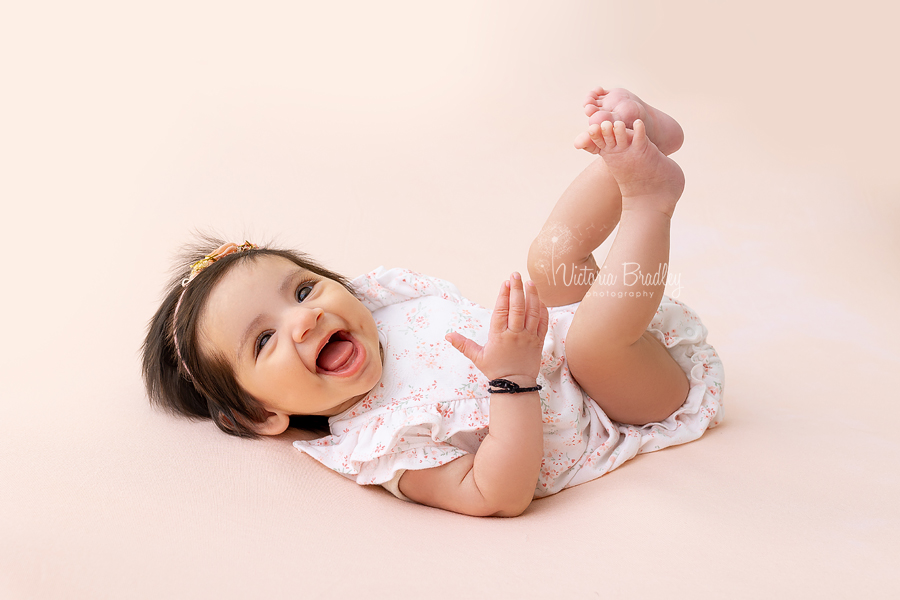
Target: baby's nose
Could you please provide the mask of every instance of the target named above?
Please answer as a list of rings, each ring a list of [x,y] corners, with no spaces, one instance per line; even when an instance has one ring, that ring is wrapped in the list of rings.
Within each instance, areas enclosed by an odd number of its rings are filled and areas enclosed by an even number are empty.
[[[309,332],[315,329],[318,322],[324,314],[324,310],[320,308],[309,308],[298,306],[292,310],[291,321],[292,337],[296,343],[300,343],[306,339]]]

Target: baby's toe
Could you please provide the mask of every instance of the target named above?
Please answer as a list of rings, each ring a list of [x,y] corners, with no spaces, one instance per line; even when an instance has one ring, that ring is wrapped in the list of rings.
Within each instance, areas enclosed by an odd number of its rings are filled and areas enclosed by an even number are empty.
[[[604,136],[603,126],[601,125],[593,124],[588,128],[587,133],[593,144],[598,149],[598,153],[606,148],[608,144]]]
[[[575,148],[584,150],[594,154],[598,154],[600,150],[599,149],[589,133],[585,131],[579,134],[575,139],[574,144]]]
[[[622,148],[628,146],[630,141],[625,123],[622,121],[615,121],[613,128],[613,133],[616,143],[616,147]]]
[[[588,97],[593,100],[597,101],[601,99],[609,93],[602,87],[597,87],[592,90],[588,93]]]
[[[599,135],[603,141],[603,145],[601,145],[597,142],[601,150],[605,147],[611,148],[615,148],[616,144],[616,138],[614,132],[614,127],[612,121],[605,121],[599,125]]]

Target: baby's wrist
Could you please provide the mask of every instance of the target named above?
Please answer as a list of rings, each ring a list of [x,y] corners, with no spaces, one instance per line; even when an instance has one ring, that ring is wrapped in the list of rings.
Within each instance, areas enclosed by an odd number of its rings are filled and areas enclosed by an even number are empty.
[[[497,380],[499,379],[508,381],[522,388],[527,388],[536,387],[537,385],[536,377],[524,375],[503,375],[505,376],[492,378],[491,381]],[[494,388],[498,386],[490,386]]]

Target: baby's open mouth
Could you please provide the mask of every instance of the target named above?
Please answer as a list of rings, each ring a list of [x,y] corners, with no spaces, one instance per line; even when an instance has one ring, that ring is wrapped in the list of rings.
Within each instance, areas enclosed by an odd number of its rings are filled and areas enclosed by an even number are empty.
[[[334,373],[343,371],[353,363],[358,353],[356,344],[351,336],[347,332],[339,331],[332,335],[320,352],[316,360],[316,364],[320,372]]]

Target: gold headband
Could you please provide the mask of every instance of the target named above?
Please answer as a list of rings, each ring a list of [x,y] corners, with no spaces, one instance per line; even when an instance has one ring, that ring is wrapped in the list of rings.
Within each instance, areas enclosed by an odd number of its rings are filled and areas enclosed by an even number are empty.
[[[210,265],[220,259],[236,252],[240,252],[259,248],[255,245],[246,240],[243,244],[239,245],[233,242],[224,244],[210,254],[192,264],[189,276],[182,280],[182,287],[186,287],[195,277]]]

